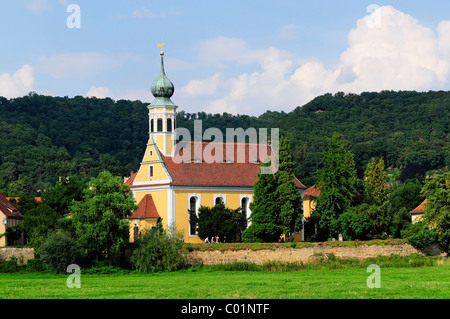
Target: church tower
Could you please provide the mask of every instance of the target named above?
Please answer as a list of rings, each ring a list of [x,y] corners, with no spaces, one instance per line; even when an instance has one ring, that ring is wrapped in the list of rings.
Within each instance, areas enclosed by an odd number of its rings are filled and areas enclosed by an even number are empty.
[[[148,107],[149,111],[149,143],[155,143],[164,156],[173,156],[176,136],[175,133],[175,123],[177,106],[170,99],[174,92],[174,85],[167,77],[164,70],[164,59],[163,61],[164,52],[161,50],[161,66],[160,73],[157,79],[152,82],[151,91],[155,99]],[[163,46],[164,44],[159,45]]]

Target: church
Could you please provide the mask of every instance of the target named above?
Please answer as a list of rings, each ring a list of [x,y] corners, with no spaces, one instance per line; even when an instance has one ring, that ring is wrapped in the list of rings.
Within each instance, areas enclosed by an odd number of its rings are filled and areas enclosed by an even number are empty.
[[[261,166],[261,160],[255,160],[251,155],[253,147],[266,150],[268,154],[275,154],[270,144],[258,145],[247,143],[226,143],[194,141],[176,141],[176,113],[177,107],[171,100],[174,90],[174,85],[165,74],[164,65],[164,52],[161,50],[161,64],[159,77],[151,84],[151,91],[155,100],[148,106],[149,124],[149,137],[144,155],[138,171],[132,173],[125,183],[129,185],[138,207],[127,219],[130,224],[130,242],[137,240],[143,231],[156,225],[160,218],[164,227],[170,226],[182,233],[186,243],[202,243],[196,232],[196,225],[190,224],[188,210],[198,212],[200,206],[212,207],[221,201],[227,207],[232,209],[241,208],[241,212],[249,218],[251,214],[250,206],[253,196],[253,185],[259,179],[257,175]],[[232,159],[209,161],[196,155],[203,152],[210,151],[212,147],[224,154],[232,149]],[[302,194],[306,187],[295,177],[295,183]],[[245,160],[239,160],[237,156],[243,156]],[[181,153],[184,161],[178,160]]]

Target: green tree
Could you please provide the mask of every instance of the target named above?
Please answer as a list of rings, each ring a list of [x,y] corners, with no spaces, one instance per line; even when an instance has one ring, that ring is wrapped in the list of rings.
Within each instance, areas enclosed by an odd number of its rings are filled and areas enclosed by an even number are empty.
[[[208,207],[202,206],[199,208],[198,217],[194,211],[189,211],[189,217],[191,222],[197,224],[197,230],[199,237],[203,240],[208,237],[209,238],[213,236],[219,236],[222,241],[225,236],[227,241],[232,242],[236,240],[237,235],[240,235],[247,225],[246,217],[241,213],[240,208],[236,209],[232,209],[226,208],[222,202],[212,207]]]
[[[372,206],[369,211],[374,224],[374,235],[381,236],[386,236],[386,233],[390,231],[390,227],[392,224],[392,217],[389,213],[387,200],[389,195],[387,185],[385,167],[383,157],[377,162],[373,157],[367,166],[364,175],[365,179],[364,184],[364,191],[367,203]]]
[[[23,229],[25,234],[28,239],[28,244],[34,248],[36,255],[39,255],[41,246],[49,230],[55,229],[58,222],[58,220],[61,216],[54,211],[51,207],[44,203],[39,205],[35,208],[27,212],[24,216],[23,225]]]
[[[424,221],[427,223],[429,228],[434,230],[437,234],[439,242],[446,251],[450,251],[450,172],[446,172],[446,173],[435,175],[427,179],[423,188],[422,193],[427,199],[427,203],[425,205]]]
[[[374,222],[370,216],[370,211],[373,207],[366,204],[362,204],[348,209],[341,215],[339,217],[339,221],[343,236],[344,240],[353,240],[357,239],[362,240],[370,239],[371,238],[374,226]]]
[[[87,251],[90,257],[98,261],[101,258],[106,258],[111,266],[114,258],[118,257],[121,250],[129,242],[129,223],[124,219],[128,216],[137,208],[133,197],[126,194],[130,192],[129,186],[123,183],[122,178],[112,176],[110,172],[104,171],[99,174],[97,178],[92,178],[85,187],[82,200],[74,202],[69,208],[75,229],[78,237],[82,245]]]
[[[69,232],[62,230],[55,230],[49,232],[42,244],[40,251],[40,258],[44,263],[48,265],[49,269],[58,273],[64,273],[70,264],[80,263],[83,259],[82,248],[77,240]]]
[[[24,215],[26,215],[28,211],[29,211],[35,208],[41,204],[41,203],[36,200],[34,196],[30,195],[24,195],[19,198],[17,202],[14,198],[9,201]]]
[[[300,230],[302,227],[302,198],[297,186],[294,181],[294,163],[290,148],[290,141],[285,137],[281,137],[278,157],[279,155],[279,166],[275,176],[277,187],[276,195],[279,206],[279,221],[284,234]]]
[[[402,208],[404,208],[409,212],[420,204],[425,198],[421,193],[423,185],[418,179],[414,180],[407,180],[405,183],[401,184],[396,188],[391,190],[389,197],[389,201],[390,211],[394,214]]]
[[[365,173],[365,194],[367,197],[369,203],[380,206],[388,199],[388,195],[386,177],[385,167],[384,162],[382,157],[377,163],[373,157],[371,161],[367,166]]]
[[[251,221],[251,225],[247,229],[243,231],[242,237],[242,241],[247,242],[274,242],[278,241],[282,233],[282,229],[279,223],[278,214],[277,184],[273,174],[262,174],[259,172],[257,181],[254,185],[254,192],[253,201],[250,205],[250,209],[252,213],[250,217]],[[271,167],[271,160],[262,165],[262,167]]]
[[[69,207],[72,203],[72,201],[79,201],[82,199],[83,193],[86,183],[85,179],[80,177],[79,175],[75,175],[66,179],[64,178],[60,181],[56,182],[56,184],[48,189],[42,196],[46,204],[53,208],[57,212],[62,216],[69,214]]]
[[[316,208],[313,213],[313,219],[317,222],[318,230],[318,239],[325,240],[331,236],[336,238],[341,230],[338,220],[339,216],[345,212],[353,203],[356,193],[356,182],[357,178],[355,165],[352,153],[348,150],[346,150],[339,135],[336,132],[332,137],[328,139],[328,149],[323,153],[323,157],[321,161],[321,167],[317,173],[317,187],[322,191],[318,197]]]

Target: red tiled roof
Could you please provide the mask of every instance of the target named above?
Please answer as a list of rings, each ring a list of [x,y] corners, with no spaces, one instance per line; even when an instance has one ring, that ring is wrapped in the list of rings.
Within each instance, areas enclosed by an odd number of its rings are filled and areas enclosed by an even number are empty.
[[[304,197],[308,196],[312,196],[317,197],[321,192],[317,187],[316,189],[316,185],[314,185],[305,190],[304,195]]]
[[[422,203],[410,212],[411,213],[424,213],[425,207],[426,202],[427,204],[427,199],[425,199]]]
[[[306,189],[306,187],[301,181],[296,178],[298,177],[294,177],[294,182],[297,186],[298,188],[302,188]]]
[[[183,159],[184,152],[188,150],[186,147],[180,150],[178,157],[165,156],[159,152],[167,170],[172,179],[171,185],[210,186],[229,186],[252,187],[258,179],[257,175],[261,166],[261,161],[265,160],[267,155],[272,156],[270,144],[262,144],[233,143],[232,149],[234,156],[232,161],[227,162],[227,148],[232,143],[200,142],[190,141],[191,154],[185,159]],[[212,159],[202,158],[197,158],[196,146],[202,148],[198,150],[202,156],[209,155],[214,156],[216,150],[222,149],[222,154],[223,162],[219,162]],[[132,172],[130,178],[125,182],[131,187],[137,174]],[[307,188],[296,178],[293,179],[298,188]],[[182,142],[177,145],[179,147],[183,146]]]
[[[17,209],[14,205],[10,203],[8,199],[2,194],[0,192],[0,212],[2,212],[5,216],[13,218],[21,219],[24,217],[23,216]]]
[[[138,209],[134,211],[133,212],[131,216],[127,217],[129,219],[151,218],[160,218],[160,216],[158,213],[151,194],[146,194],[143,199],[142,199],[138,205]]]
[[[178,163],[180,161],[173,157],[165,157],[161,155],[166,165],[166,167],[173,180],[172,184],[180,185],[213,186],[242,186],[253,187],[258,178],[257,175],[261,166],[261,161],[264,161],[267,156],[272,156],[270,145],[266,144],[233,143],[231,148],[229,143],[203,142],[191,142],[191,152],[190,161],[182,161]],[[222,157],[225,162],[218,162],[204,158],[197,162],[195,147],[201,147],[202,156],[211,154],[211,156],[216,155],[214,151],[222,149]],[[233,151],[233,157],[231,161],[227,163],[227,148]],[[295,182],[298,187],[306,188],[296,177]],[[179,153],[182,158],[185,148]]]
[[[130,176],[125,182],[125,184],[131,187],[134,180],[137,174],[137,172],[131,172]]]

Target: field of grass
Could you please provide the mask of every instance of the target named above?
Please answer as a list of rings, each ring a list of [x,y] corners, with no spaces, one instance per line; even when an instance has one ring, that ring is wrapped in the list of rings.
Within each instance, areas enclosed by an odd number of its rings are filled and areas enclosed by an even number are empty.
[[[345,269],[325,270],[310,270],[283,272],[253,271],[229,271],[209,269],[206,267],[198,269],[193,268],[174,272],[147,274],[131,273],[127,274],[105,275],[81,274],[81,288],[68,288],[66,282],[68,275],[57,275],[46,273],[0,273],[0,298],[9,299],[118,299],[273,299],[370,299],[374,298],[379,299],[450,299],[450,264],[447,262],[440,265],[421,267],[381,267],[381,288],[368,288],[366,282],[369,275],[365,267],[354,267]]]

